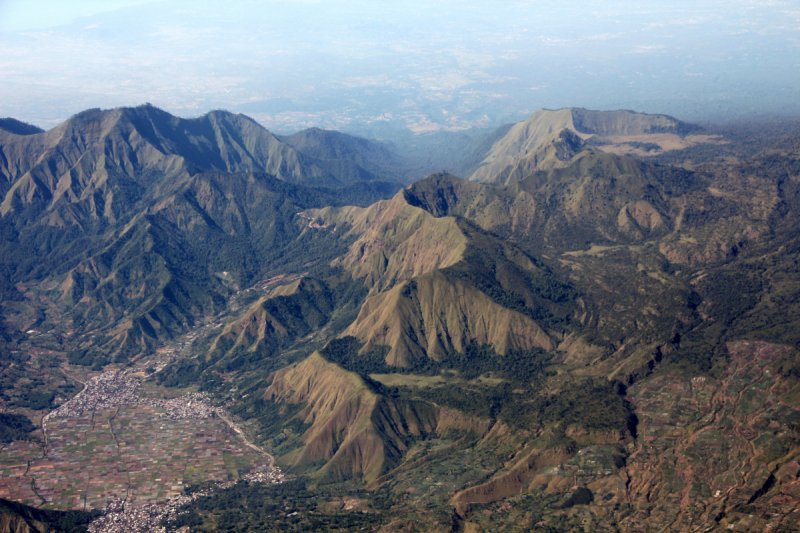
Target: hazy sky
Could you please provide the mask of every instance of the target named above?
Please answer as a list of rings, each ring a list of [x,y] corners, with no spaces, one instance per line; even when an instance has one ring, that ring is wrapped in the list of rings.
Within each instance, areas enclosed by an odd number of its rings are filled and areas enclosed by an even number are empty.
[[[405,130],[417,133],[487,127],[521,119],[536,109],[572,106],[668,113],[687,120],[721,120],[778,113],[800,115],[800,4],[797,0],[747,1],[631,1],[388,1],[162,0],[0,0],[0,116],[11,116],[48,128],[84,109],[150,103],[182,116],[196,116],[216,107],[249,114],[273,131],[287,133],[313,125],[380,136],[390,131]]]

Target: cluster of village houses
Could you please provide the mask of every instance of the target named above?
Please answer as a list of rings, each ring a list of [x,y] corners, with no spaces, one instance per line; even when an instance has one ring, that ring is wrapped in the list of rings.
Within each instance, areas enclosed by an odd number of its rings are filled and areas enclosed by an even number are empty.
[[[180,397],[167,400],[161,400],[145,398],[141,399],[138,403],[161,407],[165,412],[159,415],[174,419],[202,419],[211,417],[218,412],[218,408],[214,407],[207,403],[208,397],[208,393],[191,393]]]
[[[83,412],[136,404],[150,405],[164,410],[159,416],[175,419],[203,419],[219,414],[219,408],[210,406],[208,393],[193,393],[167,400],[139,397],[136,393],[140,383],[138,379],[129,377],[123,372],[106,372],[88,380],[83,391],[45,417],[44,422],[55,417],[79,417]],[[229,488],[239,481],[216,483],[214,489],[175,496],[162,503],[152,503],[134,506],[126,506],[123,500],[112,501],[105,510],[105,514],[92,522],[88,527],[89,533],[146,533],[163,531],[163,524],[173,521],[179,515],[181,507],[201,497],[210,495],[212,491]],[[284,482],[284,475],[279,468],[269,467],[242,475],[242,481],[278,484]]]
[[[209,398],[207,393],[192,393],[176,398],[166,400],[138,397],[136,391],[139,385],[139,380],[127,377],[122,372],[106,372],[98,376],[91,378],[86,384],[85,389],[69,401],[50,413],[45,417],[44,422],[52,418],[66,418],[79,416],[85,411],[101,410],[122,405],[133,405],[138,404],[149,405],[161,408],[165,411],[162,416],[175,419],[202,419],[211,417],[219,410],[206,402]]]
[[[105,372],[88,380],[84,389],[74,397],[46,416],[44,421],[54,418],[78,417],[85,411],[101,410],[118,406],[138,403],[140,398],[135,394],[140,382],[136,379],[129,378],[118,372]]]
[[[89,533],[154,533],[163,531],[166,523],[173,522],[181,513],[181,507],[199,498],[211,495],[214,489],[183,494],[167,499],[165,503],[154,503],[137,506],[126,506],[124,500],[113,500],[105,510],[105,514],[92,522],[87,528]],[[266,482],[276,484],[284,482],[284,474],[277,467],[244,475],[243,480],[250,482]],[[236,481],[216,484],[215,490],[230,488]]]

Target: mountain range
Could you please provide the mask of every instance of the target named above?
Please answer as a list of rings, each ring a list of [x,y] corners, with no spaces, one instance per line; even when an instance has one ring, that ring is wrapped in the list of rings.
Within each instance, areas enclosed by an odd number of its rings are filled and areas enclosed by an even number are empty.
[[[570,109],[537,111],[528,119],[462,145],[462,177],[440,171],[408,184],[412,163],[389,144],[316,129],[276,137],[247,117],[216,110],[198,119],[181,119],[148,106],[83,112],[47,132],[11,119],[0,120],[1,278],[4,350],[47,349],[66,373],[146,367],[153,386],[206,392],[229,410],[250,438],[300,481],[285,486],[285,498],[317,502],[300,510],[294,531],[319,529],[324,499],[354,500],[375,531],[638,531],[791,530],[800,494],[800,373],[797,263],[800,259],[800,156],[797,128],[763,134],[759,141],[702,128],[664,115]],[[263,494],[253,487],[221,492],[187,508],[172,526],[207,532],[230,524],[261,531],[269,518],[253,509],[234,519],[230,511]],[[30,407],[23,380],[2,382],[2,408],[32,416],[55,406]],[[156,369],[148,363],[165,345],[195,338],[182,353]],[[4,369],[21,368],[7,356]]]

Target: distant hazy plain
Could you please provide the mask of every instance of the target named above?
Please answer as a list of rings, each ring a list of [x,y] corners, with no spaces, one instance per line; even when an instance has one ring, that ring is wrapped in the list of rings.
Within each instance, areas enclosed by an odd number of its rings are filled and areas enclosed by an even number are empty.
[[[11,116],[48,128],[82,109],[151,103],[181,116],[196,116],[216,107],[246,113],[274,132],[289,133],[312,125],[382,137],[404,131],[418,133],[486,128],[521,119],[535,109],[572,106],[668,113],[690,121],[738,119],[768,114],[800,115],[800,4],[796,1],[647,1],[645,7],[630,1],[334,1],[180,1],[95,0],[61,1],[0,0],[0,116]]]

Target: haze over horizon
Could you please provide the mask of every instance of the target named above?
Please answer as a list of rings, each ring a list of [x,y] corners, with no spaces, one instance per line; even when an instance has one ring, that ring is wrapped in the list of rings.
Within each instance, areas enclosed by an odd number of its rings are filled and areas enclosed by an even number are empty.
[[[428,2],[290,1],[250,0],[233,4],[209,1],[84,0],[65,4],[47,0],[34,7],[21,0],[0,2],[0,114],[48,128],[87,108],[131,106],[149,102],[178,116],[191,117],[219,108],[247,114],[275,133],[289,133],[312,126],[381,137],[404,132],[421,133],[489,128],[522,119],[538,108],[582,107],[605,110],[625,108],[647,113],[666,113],[691,122],[718,121],[800,113],[800,10],[790,1],[650,2],[645,8],[629,1],[561,2],[494,2],[456,1]]]
[[[361,0],[79,0],[0,0],[0,118],[0,146],[0,533],[294,532],[541,533],[800,532],[800,56],[799,0],[653,0],[642,7],[627,0],[372,2]]]

